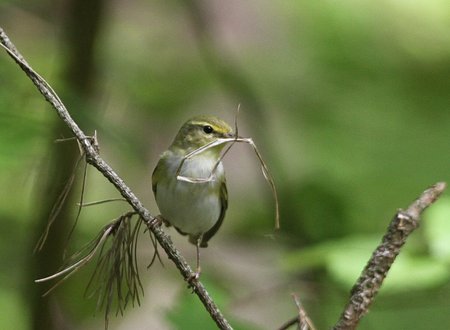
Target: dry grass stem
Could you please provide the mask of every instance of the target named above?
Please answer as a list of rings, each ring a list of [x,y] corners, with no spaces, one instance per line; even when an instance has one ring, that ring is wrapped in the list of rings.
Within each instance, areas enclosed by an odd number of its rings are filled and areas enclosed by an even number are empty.
[[[112,199],[108,199],[96,201],[91,202],[83,203],[82,204],[78,203],[77,206],[86,207],[100,205],[106,203],[118,201],[127,202],[124,198],[110,198]]]
[[[184,156],[176,172],[177,178],[180,181],[195,183],[201,183],[213,181],[215,177],[215,171],[218,165],[225,155],[236,142],[246,143],[251,145],[261,165],[261,169],[264,177],[271,189],[275,203],[275,228],[279,229],[280,225],[279,206],[279,199],[274,181],[264,160],[252,138],[236,136],[235,137],[229,138],[220,138],[205,145],[191,152]],[[193,178],[180,175],[182,169],[185,162],[195,156],[213,147],[230,142],[232,143],[219,158],[209,176],[205,178]]]

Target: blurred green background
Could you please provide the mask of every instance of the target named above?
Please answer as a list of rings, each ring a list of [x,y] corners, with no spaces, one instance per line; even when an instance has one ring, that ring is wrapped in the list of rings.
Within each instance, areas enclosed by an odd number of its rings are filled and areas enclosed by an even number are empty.
[[[230,200],[228,214],[221,230],[202,253],[203,280],[236,329],[274,329],[295,315],[296,309],[290,293],[296,293],[318,328],[329,328],[338,320],[352,285],[397,209],[406,206],[430,185],[438,181],[450,182],[450,12],[446,0],[412,1],[209,1],[205,0],[159,1],[46,0],[42,1],[0,1],[0,24],[29,62],[53,86],[87,135],[97,131],[102,155],[156,216],[157,211],[150,188],[151,173],[160,154],[171,142],[181,124],[195,114],[214,114],[232,123],[237,105],[241,105],[239,133],[254,138],[273,174],[280,196],[282,230],[273,237],[273,201],[250,146],[236,145],[225,159]],[[47,246],[38,254],[32,252],[56,201],[71,174],[79,154],[76,142],[53,143],[56,138],[71,137],[56,115],[4,51],[0,57],[0,222],[0,329],[103,329],[103,311],[95,311],[95,300],[82,296],[93,267],[87,267],[45,298],[40,297],[51,284],[35,284],[32,280],[54,273],[61,264],[69,232],[76,216],[83,168],[76,171],[77,181],[52,229]],[[448,329],[450,325],[450,199],[448,193],[427,212],[422,226],[409,240],[360,329]],[[214,325],[168,260],[147,270],[153,249],[143,234],[139,252],[145,295],[139,308],[128,308],[124,316],[111,316],[110,329],[214,329]],[[123,202],[84,209],[67,251],[74,251],[94,237],[103,225],[129,209]],[[88,169],[85,201],[118,197],[118,193],[94,169]],[[171,229],[166,229],[191,264],[195,264],[195,248]]]

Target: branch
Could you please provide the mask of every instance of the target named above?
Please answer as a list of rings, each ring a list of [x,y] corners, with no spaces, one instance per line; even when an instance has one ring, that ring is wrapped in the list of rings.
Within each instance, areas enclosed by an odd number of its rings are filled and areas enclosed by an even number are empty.
[[[186,261],[174,246],[169,236],[165,234],[159,226],[157,219],[153,217],[124,182],[113,170],[99,155],[95,147],[92,143],[92,139],[84,134],[72,118],[64,105],[52,88],[40,75],[35,72],[22,56],[0,26],[0,42],[2,46],[21,68],[32,81],[44,97],[52,106],[63,121],[71,130],[79,142],[86,156],[86,161],[104,175],[106,179],[110,181],[133,208],[142,218],[148,227],[153,233],[161,246],[186,280],[193,277],[194,273]],[[221,329],[232,329],[200,281],[191,281],[190,285],[193,291],[199,298],[217,325]]]
[[[369,308],[380,288],[390,268],[409,235],[419,226],[421,213],[429,206],[438,199],[447,186],[444,182],[439,182],[423,192],[421,196],[409,206],[406,212],[400,209],[396,214],[390,224],[380,244],[373,253],[362,273],[351,291],[351,297],[339,320],[333,329],[337,330],[346,329],[355,329],[363,316],[367,313]]]
[[[293,298],[298,310],[298,316],[297,316],[286,322],[280,327],[279,326],[278,330],[286,330],[290,328],[292,326],[297,324],[297,329],[302,330],[315,330],[315,328],[307,314],[299,299],[297,295],[293,294]]]
[[[339,320],[333,329],[340,330],[355,329],[363,316],[368,312],[369,308],[380,288],[389,270],[396,258],[409,235],[419,226],[421,213],[429,206],[438,199],[446,187],[446,183],[439,182],[424,191],[420,197],[410,205],[406,211],[400,209],[396,214],[390,224],[380,244],[373,253],[362,273],[351,290],[351,296],[348,303]],[[283,324],[278,330],[287,329],[295,324],[302,325],[301,316],[296,316]]]

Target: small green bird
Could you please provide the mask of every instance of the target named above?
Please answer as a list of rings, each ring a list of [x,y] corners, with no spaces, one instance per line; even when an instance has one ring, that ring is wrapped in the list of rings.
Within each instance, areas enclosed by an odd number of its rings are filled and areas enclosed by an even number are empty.
[[[168,150],[163,153],[152,175],[152,187],[163,221],[167,224],[174,226],[179,233],[189,236],[189,242],[196,245],[197,250],[197,267],[195,278],[199,277],[200,272],[199,247],[207,247],[209,241],[219,229],[223,221],[228,205],[228,198],[224,168],[220,159],[220,155],[225,143],[208,148],[192,157],[186,158],[188,154],[202,147],[219,139],[234,137],[231,127],[222,120],[212,116],[198,116],[189,120],[182,126]],[[192,180],[180,180],[178,175]]]

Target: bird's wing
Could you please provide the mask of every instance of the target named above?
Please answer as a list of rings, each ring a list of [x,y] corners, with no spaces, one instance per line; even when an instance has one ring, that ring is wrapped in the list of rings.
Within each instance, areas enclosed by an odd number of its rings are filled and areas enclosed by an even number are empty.
[[[162,173],[161,172],[162,167],[161,164],[161,160],[160,160],[154,170],[152,174],[152,189],[156,199],[157,190],[157,186],[158,182],[161,177]]]
[[[219,217],[217,221],[214,225],[213,227],[203,234],[201,244],[200,242],[200,247],[207,247],[209,239],[211,239],[216,233],[219,229],[223,222],[228,205],[228,194],[226,184],[226,180],[224,179],[221,185],[220,189],[220,193],[221,211]]]

